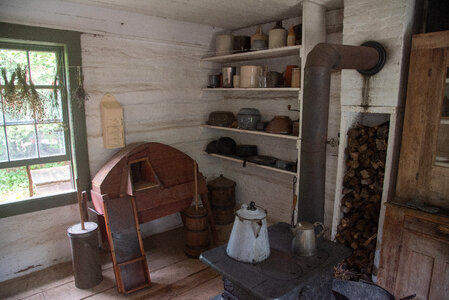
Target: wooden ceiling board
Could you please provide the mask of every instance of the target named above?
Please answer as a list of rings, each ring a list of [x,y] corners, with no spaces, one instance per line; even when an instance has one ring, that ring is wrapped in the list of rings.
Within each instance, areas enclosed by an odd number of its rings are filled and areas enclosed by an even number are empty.
[[[162,0],[62,0],[61,1],[79,3],[88,5],[127,11],[152,16],[206,25],[233,30],[250,26],[298,16],[301,11],[301,5],[302,1],[296,0]],[[343,7],[343,0],[314,0],[313,2],[321,4],[328,9],[334,9]]]

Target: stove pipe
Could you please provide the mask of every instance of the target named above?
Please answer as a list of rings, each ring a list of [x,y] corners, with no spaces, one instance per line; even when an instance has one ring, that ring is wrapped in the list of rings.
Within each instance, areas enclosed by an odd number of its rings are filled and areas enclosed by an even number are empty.
[[[304,70],[304,83],[302,123],[299,192],[298,221],[307,221],[312,222],[319,221],[323,222],[324,216],[324,207],[326,164],[326,148],[328,121],[330,85],[330,76],[331,70],[350,69],[357,69],[362,75],[367,76],[375,74],[382,69],[386,58],[385,50],[379,43],[371,41],[358,46],[352,46],[321,43],[315,46],[308,55]]]

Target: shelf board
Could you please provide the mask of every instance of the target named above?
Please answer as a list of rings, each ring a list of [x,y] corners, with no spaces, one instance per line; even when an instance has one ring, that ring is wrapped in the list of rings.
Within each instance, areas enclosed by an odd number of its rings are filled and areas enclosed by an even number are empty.
[[[300,91],[300,88],[203,88],[202,91],[219,92],[225,91],[226,92],[239,92],[243,91],[254,92],[292,92],[296,93]]]
[[[206,61],[220,63],[234,62],[248,60],[252,60],[270,58],[280,57],[284,56],[297,55],[299,56],[300,52],[299,51],[301,48],[301,44],[296,46],[292,46],[270,49],[253,51],[233,54],[220,56],[208,57],[202,59],[202,61]]]
[[[279,134],[268,133],[263,131],[244,130],[242,129],[225,127],[208,125],[201,125],[201,127],[215,129],[219,130],[235,132],[247,134],[258,135],[272,137],[285,139],[294,140],[299,140],[298,136],[289,135]]]
[[[246,165],[251,166],[259,167],[260,168],[269,170],[277,172],[295,176],[296,174],[296,172],[289,171],[280,169],[277,168],[264,165],[262,165],[250,162],[247,162]],[[243,163],[243,159],[236,158],[222,155],[218,154],[211,153],[209,154],[205,152],[207,154],[213,157],[219,158],[225,160],[241,163]]]
[[[449,168],[449,163],[447,162],[435,162],[434,164],[437,166],[448,168]]]
[[[447,117],[442,117],[440,120],[440,124],[449,125],[449,118]]]
[[[353,105],[342,105],[341,107],[341,111],[344,112],[364,113],[375,114],[398,114],[401,110],[401,108],[395,107],[387,107],[383,106],[381,107],[377,106],[361,107],[363,106]]]

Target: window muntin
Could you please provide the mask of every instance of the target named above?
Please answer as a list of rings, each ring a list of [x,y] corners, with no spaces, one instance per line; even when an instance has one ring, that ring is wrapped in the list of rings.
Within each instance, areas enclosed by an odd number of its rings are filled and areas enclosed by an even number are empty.
[[[40,96],[44,99],[44,116],[39,118],[34,112],[11,114],[0,93],[0,183],[7,189],[0,192],[0,204],[22,200],[29,197],[49,195],[73,191],[73,168],[71,160],[71,155],[66,84],[66,75],[63,46],[54,46],[27,44],[4,43],[0,42],[0,67],[6,67],[8,80],[17,66],[25,67],[27,81],[31,80]],[[42,178],[48,177],[49,185],[39,184],[42,179],[36,179],[39,173],[46,174]],[[18,176],[17,185],[7,182],[13,176]],[[4,80],[0,75],[0,88],[4,88]],[[67,167],[70,173],[69,180],[65,174]],[[24,188],[24,180],[30,185]],[[58,184],[53,184],[52,180],[56,180]],[[64,172],[60,171],[63,165]],[[28,177],[23,175],[28,173]]]
[[[57,46],[46,46],[6,43],[0,43],[0,65],[7,69],[8,78],[18,64],[27,69],[27,80],[31,79],[38,93],[46,99],[44,108],[45,117],[39,120],[34,113],[15,115],[8,112],[8,108],[1,98],[0,115],[0,168],[22,166],[40,163],[56,162],[70,160],[70,148],[67,115],[67,102],[65,89],[64,48]],[[4,87],[3,78],[0,78],[0,88]],[[55,78],[59,70],[58,80]]]

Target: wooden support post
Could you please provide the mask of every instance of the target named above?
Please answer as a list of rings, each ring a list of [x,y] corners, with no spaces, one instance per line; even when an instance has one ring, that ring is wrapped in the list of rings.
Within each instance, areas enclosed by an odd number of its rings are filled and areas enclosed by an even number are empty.
[[[30,167],[31,166],[27,165],[26,168],[28,178],[29,188],[29,196],[32,197],[33,197],[34,193],[33,188],[33,182],[31,174]]]

